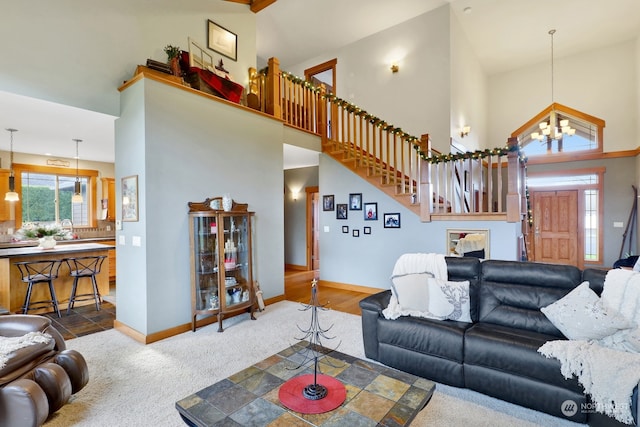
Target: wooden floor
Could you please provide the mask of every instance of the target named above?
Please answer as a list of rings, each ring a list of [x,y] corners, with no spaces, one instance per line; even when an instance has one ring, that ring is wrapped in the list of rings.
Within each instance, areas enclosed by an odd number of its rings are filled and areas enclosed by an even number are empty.
[[[318,300],[321,305],[326,305],[327,308],[357,315],[362,314],[358,305],[360,300],[371,294],[354,291],[340,289],[319,285],[317,292]],[[296,302],[309,303],[311,298],[311,282],[313,278],[318,276],[318,271],[296,271],[287,269],[285,272],[285,296],[287,300]]]

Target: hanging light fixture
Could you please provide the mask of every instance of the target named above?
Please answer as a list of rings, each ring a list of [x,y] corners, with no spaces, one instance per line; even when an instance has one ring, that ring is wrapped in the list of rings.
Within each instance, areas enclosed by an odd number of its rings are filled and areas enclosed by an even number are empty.
[[[76,177],[74,189],[74,194],[72,197],[72,203],[83,203],[83,198],[81,192],[81,185],[79,177],[78,163],[79,159],[78,149],[78,145],[82,140],[78,139],[74,139],[76,146]]]
[[[558,120],[558,116],[555,110],[554,93],[554,35],[556,31],[555,29],[551,29],[548,33],[551,37],[551,109],[549,118],[549,122],[543,122],[539,124],[539,132],[533,132],[531,135],[531,139],[537,139],[541,141],[547,140],[547,144],[554,140],[561,141],[564,135],[571,136],[575,134],[575,129],[570,127],[568,119],[564,119]]]
[[[9,128],[5,129],[10,133],[10,164],[9,187],[9,191],[5,195],[5,201],[14,202],[19,200],[19,196],[17,192],[15,192],[15,182],[13,166],[13,133],[18,131],[16,130],[18,129]]]

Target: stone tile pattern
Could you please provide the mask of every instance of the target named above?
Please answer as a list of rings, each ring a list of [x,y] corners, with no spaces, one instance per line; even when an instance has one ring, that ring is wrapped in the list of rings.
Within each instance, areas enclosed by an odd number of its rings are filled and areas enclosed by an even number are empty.
[[[378,364],[366,361],[335,351],[318,347],[319,372],[339,379],[346,386],[347,394],[345,402],[335,410],[320,414],[302,414],[290,410],[279,403],[278,392],[281,384],[297,375],[313,373],[314,360],[310,345],[306,342],[301,342],[225,379],[176,402],[176,408],[187,424],[195,426],[221,427],[226,426],[262,426],[277,427],[306,426],[339,427],[348,425],[354,427],[384,426],[388,427],[407,426],[430,399],[435,389],[435,384],[428,380]]]

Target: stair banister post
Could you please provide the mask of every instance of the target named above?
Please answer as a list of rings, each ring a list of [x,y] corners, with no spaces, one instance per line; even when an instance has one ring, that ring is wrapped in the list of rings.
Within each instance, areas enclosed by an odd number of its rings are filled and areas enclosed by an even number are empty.
[[[508,185],[506,202],[507,214],[507,222],[520,222],[522,219],[520,185],[521,176],[520,171],[520,158],[517,150],[510,150],[507,155],[508,163]],[[508,147],[511,148],[518,145],[518,137],[510,137],[508,140]]]
[[[266,81],[266,110],[267,114],[271,114],[274,118],[282,119],[282,108],[280,104],[281,100],[280,91],[280,80],[281,78],[279,64],[279,59],[271,57],[268,61],[268,69]]]
[[[419,194],[418,193],[420,204],[420,218],[422,222],[431,222],[431,214],[433,211],[433,185],[431,182],[431,163],[423,158],[421,155],[421,160]],[[420,152],[428,156],[431,151],[431,143],[428,134],[422,134],[420,141]]]
[[[327,129],[327,101],[325,98],[326,92],[326,86],[323,82],[319,87],[318,106],[318,132],[321,137],[321,141],[323,148],[328,140]]]

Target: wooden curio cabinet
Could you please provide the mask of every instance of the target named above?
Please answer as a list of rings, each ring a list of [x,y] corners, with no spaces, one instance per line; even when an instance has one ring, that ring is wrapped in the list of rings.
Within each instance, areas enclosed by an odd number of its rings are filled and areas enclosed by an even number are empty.
[[[223,331],[222,322],[225,315],[241,311],[249,312],[251,319],[255,320],[254,314],[255,296],[253,277],[252,236],[252,224],[254,212],[247,212],[247,205],[233,203],[229,211],[222,210],[222,198],[213,198],[200,202],[189,202],[189,223],[191,264],[192,302],[192,330],[195,331],[198,317],[217,315],[219,333]]]

